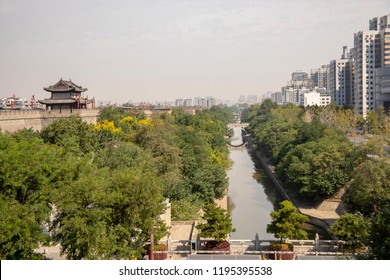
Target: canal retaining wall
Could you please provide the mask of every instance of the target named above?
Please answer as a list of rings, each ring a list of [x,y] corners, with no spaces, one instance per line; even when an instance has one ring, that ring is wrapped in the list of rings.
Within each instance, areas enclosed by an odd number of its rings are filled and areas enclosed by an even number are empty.
[[[299,212],[305,215],[309,218],[309,223],[318,226],[322,228],[334,239],[336,238],[330,233],[329,229],[332,224],[340,217],[333,209],[325,211],[314,208],[303,207],[296,201],[289,196],[281,182],[277,178],[275,173],[274,166],[270,164],[269,159],[267,158],[259,152],[256,152],[256,158],[257,158],[269,177],[284,199],[291,201],[297,208]]]

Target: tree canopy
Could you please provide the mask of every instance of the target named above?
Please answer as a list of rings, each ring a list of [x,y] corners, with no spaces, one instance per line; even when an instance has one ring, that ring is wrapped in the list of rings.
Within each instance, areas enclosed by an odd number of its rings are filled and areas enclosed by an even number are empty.
[[[199,235],[202,237],[215,239],[216,242],[220,242],[226,239],[228,234],[236,231],[232,224],[232,219],[225,209],[222,208],[213,203],[207,203],[203,208],[204,213],[202,219],[203,217],[204,222],[199,224],[196,228],[200,231]]]
[[[308,237],[306,231],[302,229],[303,224],[309,221],[308,217],[304,215],[299,213],[298,209],[289,201],[285,199],[285,201],[280,202],[280,209],[271,213],[272,223],[268,224],[266,229],[267,233],[273,233],[277,238],[284,239],[307,239]]]
[[[227,185],[226,170],[230,165],[225,139],[226,125],[232,118],[231,109],[216,107],[198,112],[194,115],[184,112],[169,114],[159,114],[148,117],[141,111],[110,108],[101,110],[97,125],[88,124],[76,117],[58,119],[40,132],[25,129],[14,133],[0,133],[0,209],[2,213],[0,220],[0,259],[35,259],[44,257],[33,252],[39,245],[60,241],[63,254],[69,259],[122,259],[142,257],[145,245],[151,242],[152,231],[157,242],[169,230],[160,217],[165,211],[167,198],[172,205],[173,219],[197,219],[199,210],[204,204],[222,196],[225,192]]]

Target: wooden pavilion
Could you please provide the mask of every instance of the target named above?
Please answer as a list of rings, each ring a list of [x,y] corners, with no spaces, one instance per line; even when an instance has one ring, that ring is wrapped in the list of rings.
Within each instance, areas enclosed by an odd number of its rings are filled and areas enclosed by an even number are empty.
[[[94,99],[88,99],[88,97],[84,97],[83,93],[88,90],[79,85],[77,85],[70,80],[69,81],[63,80],[61,77],[60,81],[55,84],[48,87],[44,87],[44,90],[51,93],[51,97],[43,100],[39,100],[38,102],[46,105],[46,110],[59,109],[60,111],[63,109],[70,109],[71,111],[74,109],[81,109],[94,108]]]

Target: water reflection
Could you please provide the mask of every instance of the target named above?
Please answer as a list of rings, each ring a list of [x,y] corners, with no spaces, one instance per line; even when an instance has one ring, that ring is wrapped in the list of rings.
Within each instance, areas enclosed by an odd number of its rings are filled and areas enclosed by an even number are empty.
[[[232,149],[230,152],[230,157],[233,162],[232,168],[228,173],[229,182],[228,199],[229,212],[232,216],[233,225],[236,229],[236,232],[230,234],[232,239],[253,239],[258,232],[260,239],[274,239],[273,234],[266,233],[266,227],[271,221],[270,212],[274,211],[278,209],[279,204],[283,199],[262,167],[258,164],[254,157],[246,148],[241,149]],[[304,228],[309,234],[309,238],[313,238],[317,231],[322,239],[327,239],[326,233],[322,230],[307,223]],[[241,143],[241,132],[240,128],[235,128],[235,135],[231,138],[231,143],[236,145]]]
[[[237,231],[230,235],[235,239],[253,239],[258,232],[260,239],[273,239],[274,235],[266,233],[266,225],[271,222],[270,214],[275,208],[281,200],[279,193],[273,189],[272,183],[261,169],[256,167],[250,155],[246,149],[235,149],[230,151],[230,157],[233,162],[232,169],[228,172],[229,182],[229,189],[228,193],[229,205],[229,210],[232,216],[233,224]],[[231,140],[232,144],[241,144],[240,132],[240,128],[235,128],[235,135]]]

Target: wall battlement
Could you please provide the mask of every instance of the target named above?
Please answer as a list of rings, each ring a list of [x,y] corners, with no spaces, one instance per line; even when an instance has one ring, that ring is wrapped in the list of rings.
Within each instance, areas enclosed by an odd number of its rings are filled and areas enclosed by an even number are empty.
[[[98,115],[100,110],[98,109],[73,109],[72,111],[63,109],[61,110],[50,110],[52,111],[44,110],[0,110],[0,127],[1,131],[14,132],[24,128],[36,130],[40,131],[44,128],[51,124],[55,120],[61,118],[67,118],[73,116],[79,116],[86,122],[92,124],[96,124]]]

